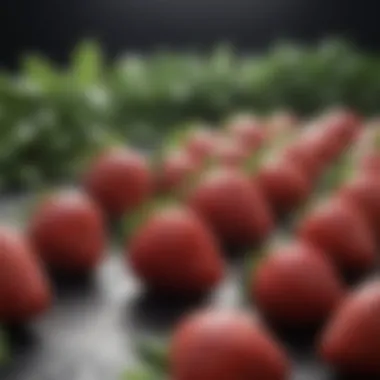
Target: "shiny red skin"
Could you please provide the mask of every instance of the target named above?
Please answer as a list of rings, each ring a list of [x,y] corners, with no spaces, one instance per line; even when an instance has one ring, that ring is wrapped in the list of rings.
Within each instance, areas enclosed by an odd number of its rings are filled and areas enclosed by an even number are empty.
[[[143,203],[151,194],[153,190],[153,182],[148,163],[146,159],[139,153],[128,148],[116,148],[106,152],[96,159],[91,166],[84,179],[84,185],[87,192],[100,206],[105,214],[108,216],[117,218],[133,211]]]
[[[342,281],[329,261],[320,250],[304,242],[296,241],[276,249],[260,262],[252,275],[251,286],[250,290],[252,298],[259,309],[268,319],[281,325],[298,328],[315,326],[325,321],[335,309],[342,299],[345,291]]]
[[[309,196],[312,190],[312,185],[310,181],[299,166],[294,161],[283,156],[275,160],[264,165],[254,177],[253,180],[257,185],[266,198],[267,202],[275,213],[282,215],[287,214],[302,204]]]
[[[162,166],[156,176],[155,190],[159,193],[171,193],[179,191],[186,182],[191,176],[196,174],[199,169],[199,165],[191,158],[189,154],[180,151],[176,151],[168,155],[164,160]]]
[[[375,176],[368,173],[364,173],[354,178],[343,186],[340,191],[341,196],[355,203],[358,208],[366,218],[374,236],[380,241],[380,177]]]
[[[148,288],[158,291],[182,295],[198,295],[209,291],[218,284],[224,275],[225,267],[216,239],[201,220],[190,210],[181,206],[173,206],[155,212],[136,232],[126,247],[125,258],[130,264],[134,272]]]
[[[357,207],[351,202],[347,201],[341,197],[334,197],[319,204],[301,223],[298,230],[299,237],[321,249],[343,273],[355,274],[359,274],[373,268],[376,256],[375,243],[369,227],[363,215]]]
[[[217,132],[209,129],[196,129],[190,133],[185,144],[185,150],[195,162],[199,164],[204,163],[205,160],[209,159],[214,155],[215,149],[220,137]]]
[[[240,312],[226,311],[209,311],[205,310],[194,314],[185,318],[176,330],[170,348],[170,372],[174,380],[245,380],[250,379],[283,380],[289,379],[290,373],[290,363],[285,352],[278,342],[273,339],[260,323],[256,321],[250,316]]]
[[[30,239],[37,253],[48,266],[56,270],[69,273],[80,273],[90,271],[96,267],[103,258],[106,241],[106,230],[102,214],[99,208],[86,194],[76,191],[63,191],[52,194],[38,206],[30,222],[28,230]]]
[[[380,334],[378,317],[380,314],[380,282],[377,280],[362,285],[348,296],[336,311],[322,333],[318,348],[321,358],[335,369],[341,372],[352,374],[371,375],[380,375]]]
[[[267,137],[265,127],[258,121],[254,119],[243,120],[237,121],[228,126],[228,130],[233,138],[237,140],[242,146],[252,153],[261,147],[266,140]]]
[[[21,234],[8,228],[0,227],[0,321],[3,323],[26,323],[43,313],[50,307],[52,299],[52,295],[49,281],[39,262],[36,255],[32,250],[28,243],[26,238]]]
[[[274,227],[273,217],[267,204],[258,187],[247,176],[237,169],[227,168],[218,168],[210,171],[206,173],[195,188],[192,189],[188,195],[188,203],[195,212],[202,217],[219,239],[228,246],[235,247],[244,247],[261,242],[271,233]]]

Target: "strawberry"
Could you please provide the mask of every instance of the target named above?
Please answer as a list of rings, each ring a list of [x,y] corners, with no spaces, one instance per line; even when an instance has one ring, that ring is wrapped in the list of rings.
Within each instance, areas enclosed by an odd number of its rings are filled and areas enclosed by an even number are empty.
[[[223,166],[229,166],[238,168],[243,165],[245,161],[249,158],[250,154],[248,150],[240,143],[237,140],[224,138],[220,140],[215,149],[214,155],[213,155],[216,162]]]
[[[125,256],[136,274],[148,288],[164,292],[187,295],[200,294],[210,290],[219,283],[224,273],[224,263],[221,257],[219,249],[214,237],[201,220],[188,208],[181,206],[168,206],[153,211],[141,225],[137,228],[127,246]]]
[[[380,282],[377,280],[363,284],[349,295],[339,307],[323,331],[321,337],[319,344],[319,352],[322,358],[329,364],[339,371],[348,373],[363,374],[380,375],[380,333],[378,319],[380,312]]]
[[[190,177],[196,174],[199,169],[199,165],[185,152],[181,151],[174,151],[167,155],[164,159],[161,167],[156,177],[156,183],[155,188],[158,193],[174,193],[179,191]]]
[[[84,183],[85,188],[88,193],[100,206],[107,216],[115,217],[119,217],[126,213],[131,212],[141,205],[151,194],[153,185],[148,163],[146,159],[139,153],[129,148],[116,148],[108,151],[98,157],[93,164],[85,176]]]
[[[308,178],[311,183],[315,183],[319,178],[323,171],[326,165],[325,164],[323,158],[320,157],[319,144],[317,138],[312,139],[302,135],[297,139],[283,150],[283,156],[297,165],[304,175]]]
[[[202,128],[198,128],[191,131],[189,134],[185,143],[185,150],[196,163],[200,164],[205,162],[205,160],[209,159],[213,156],[215,149],[217,143],[219,139],[219,134],[211,129]]]
[[[49,282],[41,267],[36,255],[32,250],[24,236],[18,232],[1,226],[0,234],[0,321],[4,323],[22,323],[27,322],[39,315],[48,309],[51,303],[52,296]]]
[[[280,134],[289,133],[293,132],[299,125],[300,121],[297,116],[293,113],[288,111],[282,111],[277,113],[276,113],[269,118],[268,125],[268,137],[271,139],[276,136]]]
[[[251,117],[243,117],[238,119],[227,126],[228,131],[232,137],[234,139],[243,147],[249,152],[254,152],[262,146],[266,139],[266,132],[263,123],[256,119]]]
[[[263,197],[260,191],[252,181],[242,172],[236,169],[230,168],[218,168],[206,172],[200,180],[198,184],[191,189],[187,195],[187,201],[191,208],[197,212],[210,227],[212,230],[221,241],[229,246],[236,247],[242,247],[260,242],[264,240],[274,228],[273,219],[268,206]]]
[[[357,206],[366,218],[373,233],[373,236],[380,236],[380,178],[366,173],[364,173],[353,178],[341,188],[340,192],[341,196],[346,198],[356,204]]]
[[[86,194],[76,191],[61,191],[50,195],[38,205],[28,227],[30,239],[36,251],[47,265],[56,270],[64,272],[86,272],[92,270],[102,259],[105,247],[106,233],[101,212],[96,205]]]
[[[170,349],[170,366],[172,378],[178,380],[241,380],[250,379],[285,380],[289,378],[290,364],[286,354],[281,347],[269,334],[263,326],[249,315],[241,312],[225,311],[201,311],[187,317],[180,323],[175,332]]]
[[[288,159],[284,156],[280,156],[272,161],[266,162],[262,167],[257,174],[254,175],[253,180],[257,184],[268,203],[276,214],[286,214],[298,207],[306,200],[311,193],[312,189],[310,181],[301,169],[297,165],[294,161]]]
[[[305,327],[317,325],[327,318],[340,302],[344,293],[344,286],[328,259],[316,248],[305,242],[294,241],[271,251],[268,256],[259,263],[253,274],[251,282],[251,295],[260,311],[272,321],[290,327]]]
[[[339,269],[350,274],[360,273],[372,269],[375,262],[375,246],[373,238],[369,228],[362,214],[352,202],[347,201],[341,197],[337,196],[319,203],[301,223],[298,232],[298,236],[319,248],[326,253],[326,254]]]

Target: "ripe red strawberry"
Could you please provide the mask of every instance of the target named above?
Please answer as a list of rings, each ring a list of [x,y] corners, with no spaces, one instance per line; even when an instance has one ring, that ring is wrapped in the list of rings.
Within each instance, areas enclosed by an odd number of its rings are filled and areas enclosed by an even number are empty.
[[[339,269],[346,273],[356,274],[373,268],[375,261],[375,246],[373,238],[369,228],[362,214],[353,203],[345,200],[341,197],[332,197],[334,198],[321,202],[301,223],[298,233],[299,236],[324,251],[326,254]]]
[[[167,157],[165,157],[161,167],[156,177],[156,183],[155,188],[158,193],[170,193],[179,191],[189,178],[199,170],[199,166],[186,152],[180,151],[175,151],[170,153]]]
[[[323,331],[319,347],[320,354],[325,361],[336,369],[343,372],[366,375],[364,374],[380,375],[380,332],[378,318],[380,311],[380,282],[377,280],[362,285],[345,299]]]
[[[315,181],[319,178],[323,171],[326,166],[320,152],[319,147],[319,143],[317,138],[312,139],[304,136],[301,136],[283,150],[284,159],[285,158],[294,162],[301,170],[304,175],[308,178],[311,183],[315,183]]]
[[[319,128],[321,136],[321,144],[320,148],[329,163],[330,162],[338,158],[350,145],[358,136],[361,129],[361,121],[359,117],[350,112],[342,110],[337,110],[325,115],[317,121],[317,125],[316,128]]]
[[[242,247],[251,245],[262,241],[270,234],[274,227],[273,219],[268,206],[263,197],[260,191],[252,181],[245,175],[237,169],[227,168],[221,168],[212,170],[206,173],[195,187],[191,189],[188,195],[188,202],[192,209],[196,211],[210,227],[221,241],[229,246],[236,247]]]
[[[362,125],[362,121],[360,116],[349,110],[341,109],[336,109],[326,115],[324,119],[326,123],[326,132],[330,137],[334,137],[338,140],[335,141],[340,144],[341,149],[343,149],[351,142],[358,137],[361,130]]]
[[[35,254],[31,249],[23,235],[7,228],[1,227],[0,230],[0,321],[3,323],[22,323],[27,322],[45,311],[50,305],[52,296],[49,282],[38,261]]]
[[[254,118],[246,118],[244,117],[233,122],[227,127],[228,131],[235,140],[243,147],[249,152],[253,152],[262,146],[266,139],[266,131],[263,123],[258,120]]]
[[[192,157],[195,162],[199,164],[212,157],[219,139],[219,135],[217,132],[210,129],[203,128],[199,128],[192,131],[189,135],[185,144],[185,149],[188,154]]]
[[[235,168],[241,167],[244,163],[250,156],[250,152],[240,143],[237,140],[224,138],[220,140],[215,149],[214,155],[215,161],[223,166],[237,167]]]
[[[222,279],[224,272],[224,264],[214,237],[201,220],[189,209],[179,206],[172,206],[155,211],[140,228],[136,231],[126,249],[125,257],[130,263],[135,273],[149,288],[161,291],[186,295],[199,294],[211,290]]]
[[[308,198],[312,190],[311,183],[304,173],[294,161],[286,158],[286,156],[282,156],[272,161],[268,162],[260,169],[258,173],[254,175],[254,179],[268,203],[276,214],[286,214],[298,207]]]
[[[296,241],[271,251],[269,255],[260,262],[253,274],[251,285],[251,295],[260,311],[272,321],[290,327],[297,327],[314,326],[324,321],[334,310],[341,300],[344,293],[344,286],[328,259],[316,248],[305,242]]]
[[[250,379],[285,380],[289,378],[290,366],[287,356],[280,345],[271,337],[261,324],[245,313],[228,311],[202,311],[187,317],[178,327],[174,335],[170,351],[170,370],[172,378],[178,380],[241,380]]]
[[[299,126],[300,122],[299,118],[291,112],[287,111],[283,111],[275,114],[270,117],[268,123],[267,130],[268,128],[268,138],[271,139],[276,136],[286,133],[290,133]]]
[[[44,262],[50,267],[59,271],[68,272],[87,272],[94,268],[102,258],[106,239],[106,233],[101,212],[96,205],[89,197],[82,193],[74,191],[63,191],[52,194],[38,206],[30,222],[29,229],[29,236],[34,247]]]
[[[380,178],[367,173],[364,173],[356,177],[344,185],[340,191],[340,194],[344,197],[355,203],[366,218],[373,232],[373,236],[380,237]]]
[[[153,184],[147,160],[139,153],[127,148],[117,148],[106,152],[95,160],[85,177],[84,184],[87,192],[101,207],[108,216],[115,217],[119,217],[136,209],[143,202],[148,198],[152,191]]]

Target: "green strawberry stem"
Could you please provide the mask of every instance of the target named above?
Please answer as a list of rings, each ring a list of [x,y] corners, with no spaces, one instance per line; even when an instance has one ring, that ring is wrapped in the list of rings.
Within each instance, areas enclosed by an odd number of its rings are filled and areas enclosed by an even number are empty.
[[[157,373],[166,374],[168,370],[168,346],[167,342],[159,341],[155,339],[142,339],[137,344],[137,352],[141,361]]]

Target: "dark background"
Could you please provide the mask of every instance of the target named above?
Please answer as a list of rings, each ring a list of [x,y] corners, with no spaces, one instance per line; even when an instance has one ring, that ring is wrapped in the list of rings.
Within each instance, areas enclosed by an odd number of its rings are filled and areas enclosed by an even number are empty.
[[[209,47],[220,41],[228,41],[234,43],[241,50],[261,50],[279,39],[289,39],[304,43],[311,43],[327,36],[345,36],[366,49],[377,49],[380,45],[376,0],[352,2],[337,0],[164,0],[1,0],[0,17],[0,38],[3,42],[0,63],[7,66],[15,66],[19,56],[26,51],[36,51],[43,52],[58,62],[65,62],[75,43],[88,36],[100,40],[110,59],[121,52],[133,50],[149,50],[161,47],[172,47],[181,49]]]

